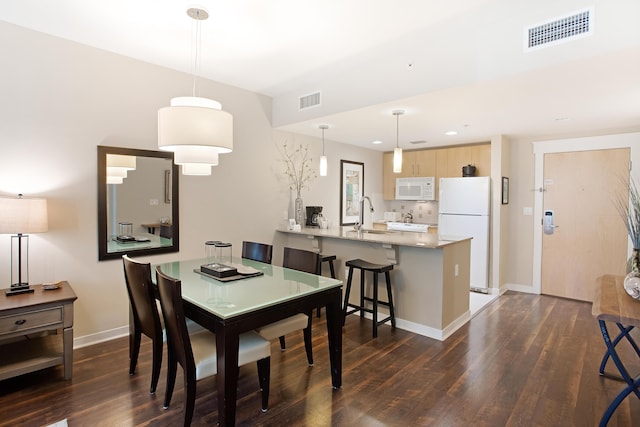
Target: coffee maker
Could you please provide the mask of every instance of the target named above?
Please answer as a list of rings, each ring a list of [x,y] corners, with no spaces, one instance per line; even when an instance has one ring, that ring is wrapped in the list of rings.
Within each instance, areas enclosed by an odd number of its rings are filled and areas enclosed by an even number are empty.
[[[319,217],[321,214],[323,207],[321,206],[306,206],[306,226],[311,227],[319,227]]]

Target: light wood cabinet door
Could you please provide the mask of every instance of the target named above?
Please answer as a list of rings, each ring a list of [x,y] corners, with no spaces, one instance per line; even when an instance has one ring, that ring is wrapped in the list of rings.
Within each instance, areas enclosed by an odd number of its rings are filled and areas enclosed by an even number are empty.
[[[415,176],[424,177],[436,176],[436,158],[434,150],[421,150],[419,151],[415,151],[415,170]]]
[[[470,152],[471,164],[476,166],[476,176],[491,176],[491,148],[490,144],[482,144],[468,147]]]
[[[398,174],[393,173],[393,152],[387,152],[383,154],[383,196],[384,200],[395,200],[395,188],[396,178]]]
[[[454,147],[447,149],[447,170],[446,177],[462,177],[462,168],[470,164],[476,166],[476,176],[490,176],[491,172],[491,163],[490,165],[491,149],[490,144],[479,144],[477,145]]]

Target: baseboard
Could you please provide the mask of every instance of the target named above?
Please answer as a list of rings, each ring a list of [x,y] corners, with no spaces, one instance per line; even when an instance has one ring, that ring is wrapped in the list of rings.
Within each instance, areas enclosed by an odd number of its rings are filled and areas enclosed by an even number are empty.
[[[420,324],[401,319],[396,316],[396,327],[400,329],[430,338],[443,341],[454,333],[471,319],[470,312],[468,311],[441,330]],[[372,321],[372,315],[369,313],[365,313],[365,318]],[[388,314],[383,313],[379,313],[377,318],[381,319],[384,316],[388,316]]]
[[[538,293],[534,291],[533,287],[531,285],[517,284],[507,283],[501,288],[503,289],[515,291],[525,293],[534,294],[538,294]]]
[[[129,325],[97,333],[74,338],[73,348],[80,348],[96,344],[129,335]]]

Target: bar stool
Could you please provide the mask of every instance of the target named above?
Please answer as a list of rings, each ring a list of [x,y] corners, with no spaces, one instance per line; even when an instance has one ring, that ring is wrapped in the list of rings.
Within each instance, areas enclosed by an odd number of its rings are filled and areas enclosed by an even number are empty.
[[[333,261],[337,259],[335,255],[327,255],[325,256],[321,254],[322,258],[321,261],[321,273],[319,274],[322,274],[322,263],[326,262],[329,263],[330,271],[330,277],[336,280],[336,276]],[[321,307],[317,307],[317,317],[320,318],[321,316]]]
[[[345,264],[349,269],[348,278],[343,308],[343,326],[347,315],[360,311],[360,317],[364,317],[364,312],[371,313],[373,318],[373,338],[377,338],[377,326],[391,320],[392,329],[396,327],[391,288],[390,272],[393,268],[392,264],[385,265],[372,263],[359,259],[355,259],[346,262]],[[359,269],[361,278],[360,283],[360,305],[350,304],[349,299],[354,269]],[[387,301],[378,301],[378,274],[384,273],[386,279]],[[369,271],[373,273],[373,297],[369,297],[365,296],[365,271]],[[389,307],[389,316],[378,322],[378,304]],[[372,302],[372,308],[365,307],[365,301]],[[352,311],[346,311],[349,307],[355,308]]]

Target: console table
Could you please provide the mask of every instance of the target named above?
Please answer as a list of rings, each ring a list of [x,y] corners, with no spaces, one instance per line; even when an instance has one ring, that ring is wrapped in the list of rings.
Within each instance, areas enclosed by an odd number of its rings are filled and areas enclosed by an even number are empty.
[[[64,380],[71,379],[73,358],[73,303],[77,298],[72,287],[64,280],[57,289],[45,290],[42,285],[33,285],[34,292],[6,297],[4,290],[0,291],[0,357],[0,380],[20,375],[60,364],[64,364]],[[62,336],[58,335],[61,330]]]

